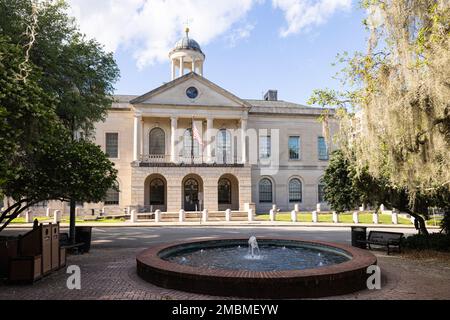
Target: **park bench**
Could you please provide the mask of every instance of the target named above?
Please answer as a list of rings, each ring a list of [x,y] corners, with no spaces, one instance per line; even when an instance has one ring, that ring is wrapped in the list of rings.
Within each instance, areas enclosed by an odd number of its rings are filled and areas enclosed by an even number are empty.
[[[69,235],[66,233],[61,233],[60,236],[60,242],[61,248],[63,248],[67,250],[69,252],[77,254],[79,253],[83,253],[81,249],[84,245],[84,243],[83,242],[72,244],[70,241]]]
[[[367,245],[370,250],[372,245],[386,247],[387,249],[387,254],[389,255],[391,251],[392,247],[396,247],[399,253],[401,252],[401,248],[402,242],[404,236],[403,233],[390,232],[380,231],[370,231],[367,240],[358,240],[358,242],[363,243]]]

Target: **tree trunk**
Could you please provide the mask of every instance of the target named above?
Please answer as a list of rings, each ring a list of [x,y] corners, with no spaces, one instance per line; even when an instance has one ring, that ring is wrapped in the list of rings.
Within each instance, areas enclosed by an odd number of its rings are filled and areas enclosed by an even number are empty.
[[[415,218],[415,226],[416,228],[419,232],[419,234],[423,234],[428,236],[429,234],[428,229],[427,231],[426,223],[424,219],[421,215],[415,213],[409,210],[406,212]]]
[[[75,245],[76,241],[76,201],[74,200],[70,200],[70,227],[69,231],[70,243]]]

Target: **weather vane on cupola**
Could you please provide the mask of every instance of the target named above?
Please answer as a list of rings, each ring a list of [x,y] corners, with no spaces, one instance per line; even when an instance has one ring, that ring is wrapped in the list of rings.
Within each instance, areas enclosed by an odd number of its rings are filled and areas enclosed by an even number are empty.
[[[201,49],[201,48],[197,41],[189,37],[190,27],[189,29],[190,19],[187,19],[185,25],[185,36],[178,41],[170,52],[169,57],[172,63],[172,80],[173,80],[186,74],[186,73],[193,72],[203,76],[203,67],[205,56]]]

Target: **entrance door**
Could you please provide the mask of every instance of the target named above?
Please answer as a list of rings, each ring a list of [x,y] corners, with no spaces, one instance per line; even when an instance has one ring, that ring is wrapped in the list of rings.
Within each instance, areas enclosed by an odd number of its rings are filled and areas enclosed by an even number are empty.
[[[200,210],[199,203],[199,186],[198,182],[194,179],[191,178],[186,181],[184,185],[184,210],[187,211],[196,211]]]

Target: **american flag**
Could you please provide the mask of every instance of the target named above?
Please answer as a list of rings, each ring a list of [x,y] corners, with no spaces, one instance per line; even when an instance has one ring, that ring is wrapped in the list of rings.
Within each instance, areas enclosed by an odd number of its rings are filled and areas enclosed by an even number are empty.
[[[203,141],[199,131],[194,121],[192,121],[193,127],[193,138],[197,141],[199,145],[203,146]]]

